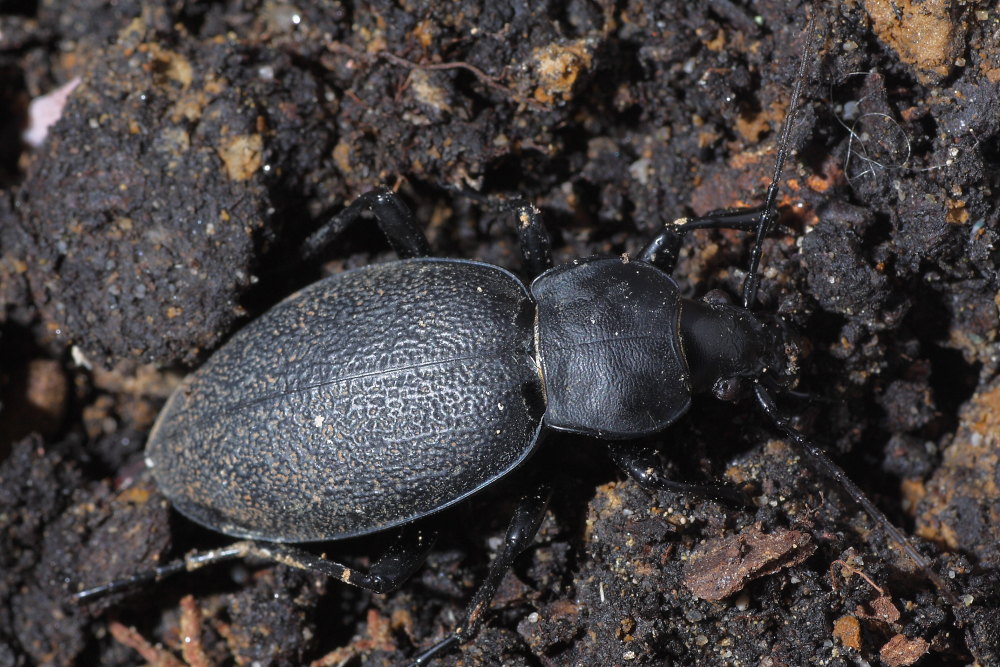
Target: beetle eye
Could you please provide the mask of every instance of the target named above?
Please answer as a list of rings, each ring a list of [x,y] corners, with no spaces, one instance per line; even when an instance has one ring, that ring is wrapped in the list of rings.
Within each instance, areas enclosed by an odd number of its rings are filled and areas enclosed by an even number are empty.
[[[734,300],[724,291],[717,289],[712,289],[703,296],[702,301],[709,304],[724,305],[732,305]]]
[[[712,392],[715,397],[720,400],[730,402],[736,402],[745,392],[745,383],[743,378],[735,377],[723,378],[716,381],[712,388]]]

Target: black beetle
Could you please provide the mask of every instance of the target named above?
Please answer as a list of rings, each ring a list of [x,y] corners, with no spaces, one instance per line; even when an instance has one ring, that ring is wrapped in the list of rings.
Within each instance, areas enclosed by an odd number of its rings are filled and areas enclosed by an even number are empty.
[[[401,260],[333,275],[292,295],[239,332],[176,390],[159,416],[147,446],[147,463],[161,489],[180,513],[205,527],[245,540],[230,547],[200,553],[127,579],[75,593],[79,601],[220,560],[251,555],[318,571],[377,593],[394,589],[422,563],[434,538],[414,522],[463,500],[511,472],[533,453],[545,428],[581,433],[609,440],[632,439],[662,431],[687,411],[693,392],[712,392],[722,398],[735,396],[735,385],[749,384],[762,410],[822,469],[836,479],[895,539],[953,602],[958,600],[926,560],[823,452],[802,437],[776,407],[771,395],[783,357],[780,331],[750,311],[757,291],[760,244],[774,218],[778,183],[809,53],[803,59],[780,142],[777,163],[764,205],[670,224],[634,258],[590,258],[551,268],[547,238],[533,206],[519,207],[519,232],[526,266],[536,278],[528,287],[505,269],[480,262],[432,258],[427,240],[400,199],[386,187],[364,194],[306,242],[310,255],[369,209]],[[671,276],[684,233],[705,227],[755,230],[757,239],[744,286],[742,305],[684,299]],[[500,550],[459,628],[415,659],[419,665],[474,633],[507,568],[532,540],[546,508],[549,493],[544,486],[522,498]],[[399,541],[365,573],[281,543],[336,540],[399,527]],[[623,470],[646,487],[726,495],[726,491],[671,482],[659,476],[644,448],[612,447],[612,457]]]

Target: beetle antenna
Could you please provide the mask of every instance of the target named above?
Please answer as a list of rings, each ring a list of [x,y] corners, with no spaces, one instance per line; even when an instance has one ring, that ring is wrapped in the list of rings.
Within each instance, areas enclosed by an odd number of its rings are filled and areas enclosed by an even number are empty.
[[[963,607],[957,595],[951,587],[932,567],[930,560],[916,549],[903,532],[892,523],[888,518],[827,454],[792,425],[787,417],[780,412],[770,394],[760,382],[754,382],[754,389],[758,403],[762,409],[779,429],[807,456],[820,471],[837,482],[900,547],[951,604],[958,614]]]
[[[743,288],[743,306],[749,309],[756,299],[759,283],[758,269],[762,252],[762,242],[769,232],[776,216],[776,202],[781,177],[785,161],[789,151],[789,140],[805,78],[808,62],[812,56],[816,39],[814,32],[815,18],[811,17],[806,27],[807,41],[798,69],[788,112],[782,126],[774,172],[766,194],[765,202],[756,227],[755,239],[747,274]]]

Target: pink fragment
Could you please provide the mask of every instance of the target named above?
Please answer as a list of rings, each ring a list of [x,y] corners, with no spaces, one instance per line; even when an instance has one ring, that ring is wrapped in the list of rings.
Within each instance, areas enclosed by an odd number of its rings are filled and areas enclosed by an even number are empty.
[[[60,117],[70,94],[80,83],[80,77],[75,77],[66,83],[47,94],[37,97],[30,102],[28,112],[28,124],[22,135],[23,141],[34,148],[40,147],[46,137],[49,129]]]

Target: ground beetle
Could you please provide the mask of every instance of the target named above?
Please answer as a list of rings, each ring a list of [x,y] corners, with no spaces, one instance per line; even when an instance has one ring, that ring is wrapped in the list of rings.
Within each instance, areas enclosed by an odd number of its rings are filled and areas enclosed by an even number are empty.
[[[778,185],[810,49],[806,49],[781,137],[774,175],[763,206],[670,223],[634,258],[589,258],[552,268],[547,238],[534,206],[519,206],[519,234],[526,267],[536,277],[529,287],[503,268],[479,262],[435,258],[414,218],[394,192],[382,187],[363,195],[306,241],[312,256],[365,211],[370,211],[401,260],[335,274],[292,295],[240,331],[174,392],[157,420],[147,446],[147,465],[176,510],[201,525],[244,540],[74,595],[83,600],[209,563],[251,555],[323,573],[376,593],[395,589],[422,563],[435,538],[416,521],[455,504],[510,473],[533,453],[545,428],[627,441],[663,430],[687,411],[693,393],[712,392],[721,398],[734,397],[738,385],[749,385],[761,409],[820,469],[835,479],[883,526],[954,604],[958,601],[927,561],[826,455],[794,429],[772,400],[783,355],[779,328],[753,314],[762,244],[775,215]],[[754,230],[756,237],[740,305],[683,298],[671,276],[685,232],[718,228]],[[548,489],[543,487],[521,499],[501,547],[459,628],[415,659],[424,665],[441,651],[473,636],[505,572],[532,540],[547,507]],[[336,540],[396,528],[401,532],[393,546],[366,573],[282,543]],[[668,481],[658,473],[650,451],[631,445],[610,446],[613,461],[644,487],[725,496],[726,490]]]

